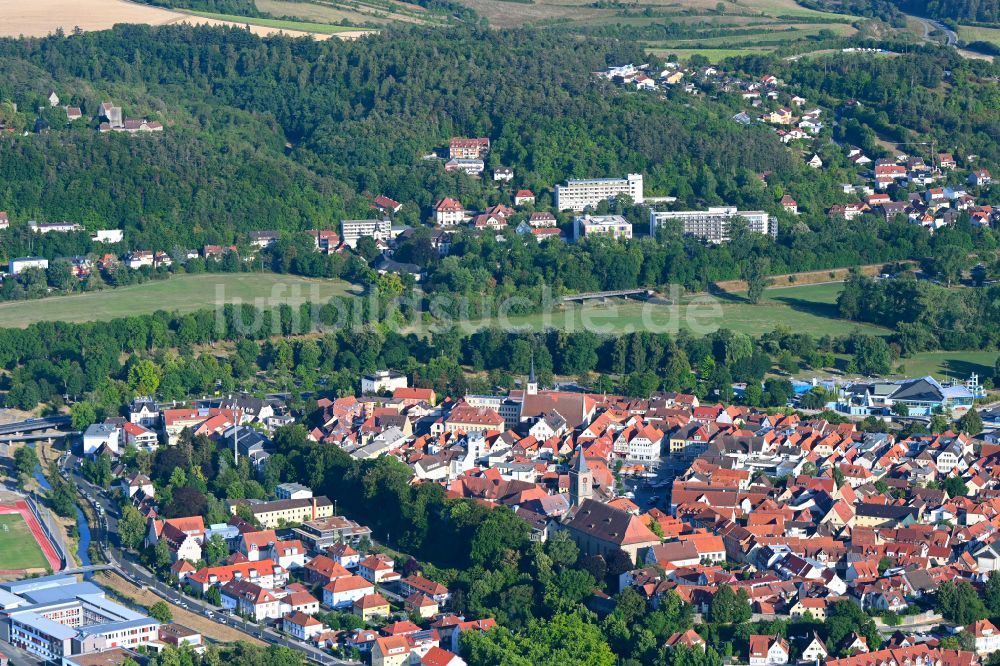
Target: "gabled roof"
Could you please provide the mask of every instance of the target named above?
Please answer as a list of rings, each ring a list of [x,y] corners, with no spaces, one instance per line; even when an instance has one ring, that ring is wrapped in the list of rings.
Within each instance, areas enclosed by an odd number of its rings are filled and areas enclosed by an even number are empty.
[[[572,514],[571,518],[564,523],[566,527],[598,539],[621,546],[647,543],[652,544],[659,543],[659,538],[636,516],[594,500],[586,499]]]

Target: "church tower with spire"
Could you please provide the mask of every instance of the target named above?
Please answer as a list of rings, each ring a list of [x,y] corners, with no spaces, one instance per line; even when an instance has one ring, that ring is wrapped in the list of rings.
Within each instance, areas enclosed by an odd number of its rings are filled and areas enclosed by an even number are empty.
[[[536,378],[534,359],[532,354],[530,369],[530,373],[526,385],[525,395],[537,395],[538,389],[538,384]]]
[[[593,475],[587,464],[582,447],[581,447],[576,458],[572,464],[569,474],[570,488],[569,493],[571,506],[579,506],[584,500],[592,498],[593,484]]]

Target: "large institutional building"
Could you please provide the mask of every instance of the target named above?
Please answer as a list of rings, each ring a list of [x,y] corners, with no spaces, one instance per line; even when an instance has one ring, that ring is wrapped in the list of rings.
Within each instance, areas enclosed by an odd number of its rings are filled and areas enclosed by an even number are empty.
[[[391,237],[392,225],[390,220],[368,219],[366,220],[342,220],[341,225],[341,237],[344,243],[350,247],[355,248],[359,239],[363,237],[370,237],[376,240],[388,241]]]
[[[628,174],[626,178],[613,178],[578,180],[568,180],[563,184],[555,185],[555,203],[558,210],[582,211],[591,206],[597,206],[600,202],[613,199],[621,193],[630,196],[635,203],[644,203],[643,186],[643,176],[639,174]]]
[[[752,232],[776,237],[777,227],[774,221],[765,211],[740,211],[735,207],[711,207],[706,211],[673,211],[663,212],[653,211],[650,215],[650,235],[655,236],[659,228],[672,221],[682,222],[684,234],[692,235],[713,243],[720,243],[730,240],[731,223],[736,217],[744,220]]]
[[[60,660],[65,657],[103,651],[115,648],[134,648],[157,639],[160,622],[107,599],[103,590],[91,582],[78,582],[74,576],[54,575],[0,584],[0,638],[45,660]]]

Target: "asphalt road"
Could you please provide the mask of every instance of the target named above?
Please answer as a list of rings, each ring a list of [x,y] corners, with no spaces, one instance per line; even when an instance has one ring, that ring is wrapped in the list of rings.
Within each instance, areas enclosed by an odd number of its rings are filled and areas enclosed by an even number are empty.
[[[938,30],[945,34],[948,46],[956,47],[958,39],[956,32],[948,28],[938,21],[921,17],[914,17],[922,24],[924,32],[923,38],[929,40],[930,34],[933,30]]]
[[[77,473],[77,460],[73,455],[63,458],[63,471],[68,474],[86,500],[93,506],[103,510],[99,526],[92,526],[93,542],[99,544],[106,561],[116,567],[118,573],[134,584],[149,589],[162,598],[189,611],[201,614],[216,623],[228,625],[249,635],[272,644],[279,644],[300,652],[311,661],[332,666],[356,666],[357,662],[345,661],[312,646],[287,637],[263,625],[248,621],[238,616],[223,613],[217,608],[199,599],[189,597],[160,581],[150,572],[132,559],[108,536],[117,534],[118,508],[107,492],[91,483]]]

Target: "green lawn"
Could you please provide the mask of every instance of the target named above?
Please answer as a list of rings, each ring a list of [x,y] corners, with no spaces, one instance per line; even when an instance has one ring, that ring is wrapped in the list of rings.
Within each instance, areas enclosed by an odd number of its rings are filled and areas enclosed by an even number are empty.
[[[604,303],[591,302],[585,305],[558,306],[550,315],[536,314],[520,317],[510,317],[508,322],[497,320],[471,322],[467,328],[474,329],[492,325],[503,327],[507,324],[537,330],[556,328],[571,330],[590,330],[607,334],[642,330],[675,333],[683,328],[698,334],[709,334],[723,327],[757,336],[781,326],[815,335],[846,335],[856,330],[879,335],[888,334],[887,329],[867,324],[861,324],[837,318],[835,300],[843,285],[838,283],[781,288],[769,290],[760,304],[752,305],[741,295],[725,294],[718,296],[699,295],[682,297],[677,305],[647,303],[614,299]]]
[[[909,358],[900,359],[900,365],[905,371],[905,375],[909,377],[917,377],[930,375],[940,380],[947,378],[968,379],[970,374],[974,372],[978,374],[981,382],[984,378],[992,375],[994,366],[998,356],[998,352],[980,351],[937,351],[919,353]]]
[[[254,25],[284,30],[292,30],[322,34],[336,34],[341,32],[356,31],[360,28],[333,25],[325,23],[262,18],[198,11],[186,11],[189,13],[198,16],[242,24]]]
[[[349,284],[336,280],[321,280],[269,273],[212,274],[176,275],[166,280],[95,292],[0,304],[0,327],[25,327],[34,322],[58,320],[72,322],[103,320],[138,314],[148,314],[158,310],[186,312],[212,308],[236,300],[265,307],[270,304],[287,303],[294,305],[309,301],[325,301],[334,296],[348,293]]]
[[[989,42],[994,44],[1000,47],[1000,28],[994,28],[975,26],[959,26],[958,31],[959,39],[968,42],[980,41]]]
[[[18,570],[35,568],[46,569],[49,565],[39,545],[35,540],[23,518],[20,514],[0,515],[0,570]]]

